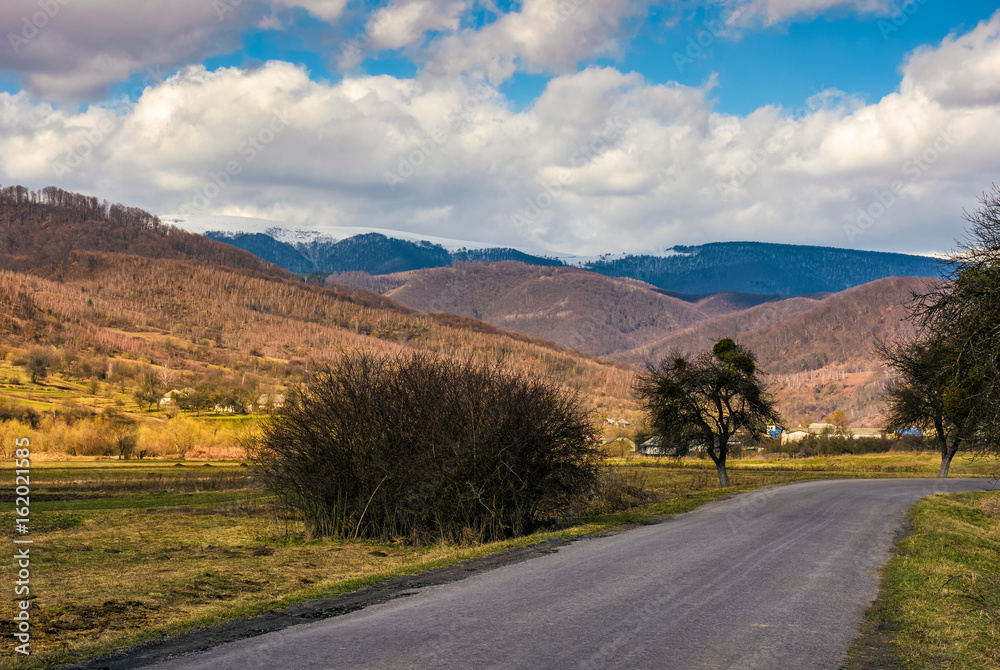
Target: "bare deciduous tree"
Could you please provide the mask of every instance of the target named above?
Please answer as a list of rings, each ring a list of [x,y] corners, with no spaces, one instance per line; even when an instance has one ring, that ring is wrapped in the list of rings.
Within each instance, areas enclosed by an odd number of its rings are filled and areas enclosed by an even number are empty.
[[[768,422],[777,421],[774,398],[763,388],[753,353],[727,337],[716,343],[712,351],[693,358],[676,353],[648,366],[646,373],[637,378],[636,391],[640,401],[649,413],[653,430],[679,455],[686,453],[694,446],[703,446],[716,465],[721,487],[730,485],[725,463],[730,450],[729,440],[740,430],[755,438],[764,436]]]

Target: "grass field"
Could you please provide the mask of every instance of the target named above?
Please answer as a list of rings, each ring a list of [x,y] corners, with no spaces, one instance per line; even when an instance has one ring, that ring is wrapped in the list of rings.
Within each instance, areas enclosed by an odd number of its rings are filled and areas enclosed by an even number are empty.
[[[314,597],[348,590],[379,580],[543,540],[556,535],[578,535],[663,514],[682,512],[719,497],[775,483],[828,477],[923,476],[936,472],[934,453],[903,453],[790,460],[746,460],[734,462],[729,470],[733,486],[719,490],[714,465],[704,461],[632,461],[617,465],[617,477],[643,482],[656,501],[628,512],[587,517],[520,540],[473,547],[306,539],[299,523],[276,514],[239,462],[124,461],[83,459],[35,461],[31,467],[32,651],[31,659],[3,658],[0,668],[37,667],[107,651],[139,640]],[[957,458],[953,473],[988,475],[997,469],[995,462]],[[0,470],[6,509],[12,508],[13,463],[7,461]],[[13,599],[2,599],[0,632],[7,640],[12,632]],[[10,537],[14,530],[13,512],[0,514]],[[12,562],[2,561],[5,583],[13,583]]]
[[[896,556],[889,563],[884,572],[881,597],[868,613],[869,627],[881,632],[884,655],[893,667],[920,669],[943,668],[978,670],[1000,667],[1000,491],[956,494],[939,494],[922,500],[912,510],[912,533],[901,542]],[[854,648],[848,668],[860,670],[869,666],[866,650]]]

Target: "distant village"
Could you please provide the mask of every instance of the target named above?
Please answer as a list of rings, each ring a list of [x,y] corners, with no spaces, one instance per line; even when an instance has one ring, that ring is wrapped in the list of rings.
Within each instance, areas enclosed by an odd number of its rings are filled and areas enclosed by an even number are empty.
[[[840,436],[854,439],[873,438],[877,439],[885,436],[885,430],[876,428],[857,428],[843,429],[832,423],[816,422],[805,427],[801,426],[791,430],[772,424],[767,427],[768,437],[761,441],[754,441],[748,438],[736,437],[731,439],[729,446],[755,450],[759,452],[767,451],[768,441],[773,440],[782,445],[799,442],[810,436]],[[606,444],[622,441],[627,442],[627,449],[641,455],[658,456],[669,456],[675,454],[675,449],[665,445],[659,436],[652,437],[637,444],[630,438],[620,435],[609,440]],[[604,422],[606,426],[629,427],[631,423],[624,419],[605,418]],[[918,428],[899,432],[899,436],[908,435],[921,436],[922,432]],[[693,452],[703,451],[704,447],[694,447]]]
[[[212,405],[211,411],[224,414],[236,414],[260,412],[269,412],[283,407],[286,397],[282,394],[261,394],[255,402],[250,402],[245,405],[240,405],[233,403]],[[164,394],[159,401],[159,406],[164,409],[171,407],[181,407],[184,403],[183,401],[195,393],[195,389],[189,388],[174,389]]]

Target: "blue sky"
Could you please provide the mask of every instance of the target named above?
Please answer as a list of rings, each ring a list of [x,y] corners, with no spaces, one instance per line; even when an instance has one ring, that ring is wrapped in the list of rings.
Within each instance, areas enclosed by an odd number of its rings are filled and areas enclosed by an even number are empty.
[[[994,128],[1000,113],[1000,21],[995,2],[852,0],[743,0],[648,3],[635,0],[526,0],[520,3],[465,0],[395,0],[391,4],[320,0],[93,0],[68,3],[47,16],[35,0],[12,0],[0,8],[0,115],[0,183],[61,186],[145,207],[155,212],[268,217],[301,225],[362,225],[581,253],[630,251],[730,238],[929,253],[949,249],[963,228],[961,214],[1000,174]],[[250,154],[245,141],[262,133],[268,139]]]
[[[712,96],[717,111],[743,115],[767,104],[792,109],[802,106],[814,91],[833,87],[866,101],[876,101],[899,88],[899,69],[909,51],[937,43],[950,33],[965,32],[998,10],[995,1],[983,0],[957,2],[915,1],[889,3],[887,13],[857,13],[841,7],[825,15],[807,16],[766,27],[725,32],[726,11],[722,7],[687,2],[652,5],[624,29],[619,53],[579,60],[578,68],[594,64],[642,74],[651,83],[677,82],[698,87],[715,75],[718,85]],[[366,17],[388,3],[370,3],[366,12],[350,6],[335,27],[298,7],[287,17],[288,25],[278,30],[250,26],[241,33],[238,48],[200,60],[209,70],[221,67],[251,67],[273,59],[303,65],[317,81],[338,81],[345,75],[329,57],[344,40],[364,34]],[[365,60],[349,72],[410,78],[417,74],[422,64],[399,49],[379,51],[369,49]],[[550,72],[516,72],[502,87],[514,109],[528,108],[554,74]],[[464,25],[479,28],[496,21],[496,15],[482,7],[463,18]],[[146,74],[142,73],[128,81],[112,84],[112,92],[126,91]],[[6,75],[3,90],[17,91],[16,75]],[[518,8],[519,3],[499,2],[498,9]],[[432,42],[437,32],[425,37]]]

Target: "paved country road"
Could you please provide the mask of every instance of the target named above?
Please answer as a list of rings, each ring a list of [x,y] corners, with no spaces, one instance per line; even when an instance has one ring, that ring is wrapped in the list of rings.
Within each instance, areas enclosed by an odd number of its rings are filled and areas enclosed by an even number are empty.
[[[803,482],[739,495],[672,518],[615,535],[573,542],[554,553],[479,574],[457,582],[420,589],[405,597],[340,616],[242,640],[150,666],[161,670],[346,669],[625,669],[717,669],[816,670],[840,667],[877,591],[880,569],[888,559],[906,510],[921,497],[935,492],[985,490],[995,485],[990,479],[884,479]]]

